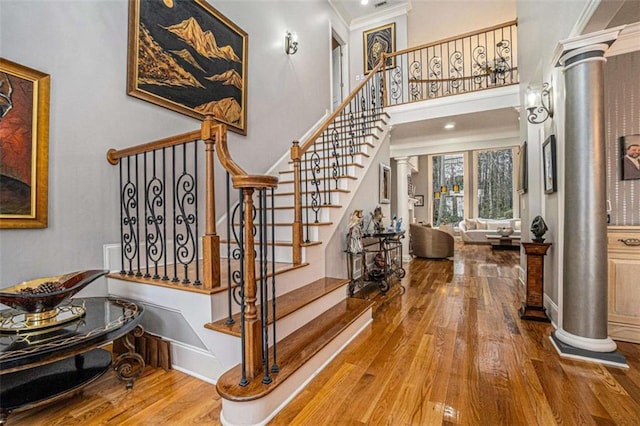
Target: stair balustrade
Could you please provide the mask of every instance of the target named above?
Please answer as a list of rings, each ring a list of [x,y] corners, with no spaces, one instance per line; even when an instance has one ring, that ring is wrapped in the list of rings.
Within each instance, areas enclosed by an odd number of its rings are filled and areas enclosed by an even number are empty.
[[[301,263],[301,246],[309,241],[310,225],[321,222],[320,212],[323,206],[332,205],[332,192],[338,192],[342,187],[342,182],[349,177],[348,170],[354,159],[367,143],[367,138],[376,126],[383,110],[383,86],[382,60],[311,136],[301,146],[299,141],[294,141],[290,153],[294,171],[294,195],[295,199],[293,233],[293,264]]]
[[[215,154],[226,171],[227,260],[228,321],[233,322],[232,312],[240,310],[242,358],[242,385],[261,375],[264,384],[272,382],[270,374],[277,372],[275,319],[269,331],[267,314],[275,315],[275,262],[274,193],[278,180],[276,176],[250,175],[232,160],[228,152],[226,125],[215,122],[212,115],[206,115],[200,130],[120,150],[110,149],[106,156],[110,164],[119,165],[120,187],[120,252],[122,268],[117,277],[152,284],[213,291],[221,287],[220,254],[220,239],[216,231],[216,217],[214,172]],[[203,214],[197,180],[202,155],[205,163],[205,196]],[[204,214],[205,231],[201,238],[202,250],[198,241],[198,219]],[[232,190],[237,190],[238,202],[232,201]]]
[[[484,90],[518,83],[517,50],[517,19],[506,23],[438,41],[384,55],[386,91],[385,106],[393,106],[439,98],[447,96]]]

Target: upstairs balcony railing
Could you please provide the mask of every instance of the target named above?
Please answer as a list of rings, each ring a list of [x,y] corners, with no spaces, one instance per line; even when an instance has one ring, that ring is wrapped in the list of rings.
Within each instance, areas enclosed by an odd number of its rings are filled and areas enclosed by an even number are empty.
[[[517,19],[506,23],[385,55],[385,106],[394,106],[494,88],[518,83],[517,50]]]

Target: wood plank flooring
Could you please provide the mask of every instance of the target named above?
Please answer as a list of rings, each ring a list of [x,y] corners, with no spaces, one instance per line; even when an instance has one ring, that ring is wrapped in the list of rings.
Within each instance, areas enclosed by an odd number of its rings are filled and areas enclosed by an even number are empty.
[[[454,260],[437,261],[417,259],[407,265],[407,275],[402,281],[404,291],[390,291],[387,296],[376,300],[373,324],[358,337],[332,362],[272,421],[272,425],[529,425],[640,425],[640,345],[618,342],[619,350],[626,355],[631,368],[627,370],[590,363],[559,359],[548,338],[553,328],[550,324],[521,321],[516,314],[525,292],[517,280],[518,252],[492,252],[488,246],[457,245]],[[9,425],[86,425],[217,424],[221,403],[214,386],[177,372],[147,369],[130,392],[109,373],[76,396],[48,406],[14,414],[9,417]]]

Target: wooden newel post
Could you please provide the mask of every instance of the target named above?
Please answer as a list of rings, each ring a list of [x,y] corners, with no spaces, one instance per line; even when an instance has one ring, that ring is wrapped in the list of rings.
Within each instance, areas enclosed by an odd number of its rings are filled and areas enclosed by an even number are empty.
[[[301,246],[303,238],[302,216],[301,193],[301,184],[300,173],[301,153],[299,143],[299,141],[293,141],[293,145],[291,148],[291,157],[293,162],[294,172],[294,221],[292,230],[293,250],[293,263],[296,265],[302,263]]]
[[[546,322],[550,321],[546,314],[544,304],[544,257],[552,243],[547,243],[523,242],[522,245],[524,247],[527,258],[526,295],[526,299],[519,311],[520,318],[530,320]]]
[[[201,138],[205,144],[206,180],[205,211],[206,218],[205,233],[202,238],[203,252],[203,278],[204,288],[220,287],[220,242],[219,237],[216,233],[215,192],[214,169],[214,155],[216,139],[223,137],[226,133],[225,125],[216,124],[212,115],[207,114],[201,126]],[[217,125],[216,131],[214,136],[214,129]]]

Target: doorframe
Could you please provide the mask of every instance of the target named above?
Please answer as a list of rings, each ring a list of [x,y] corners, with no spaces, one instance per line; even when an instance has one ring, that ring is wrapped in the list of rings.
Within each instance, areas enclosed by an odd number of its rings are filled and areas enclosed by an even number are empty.
[[[341,66],[340,68],[342,84],[341,89],[341,97],[340,102],[342,102],[350,92],[348,81],[348,44],[334,29],[330,24],[329,33],[330,34],[329,41],[329,86],[330,98],[329,96],[330,110],[334,111],[333,104],[333,59],[332,39],[336,40],[340,46],[341,50]]]

